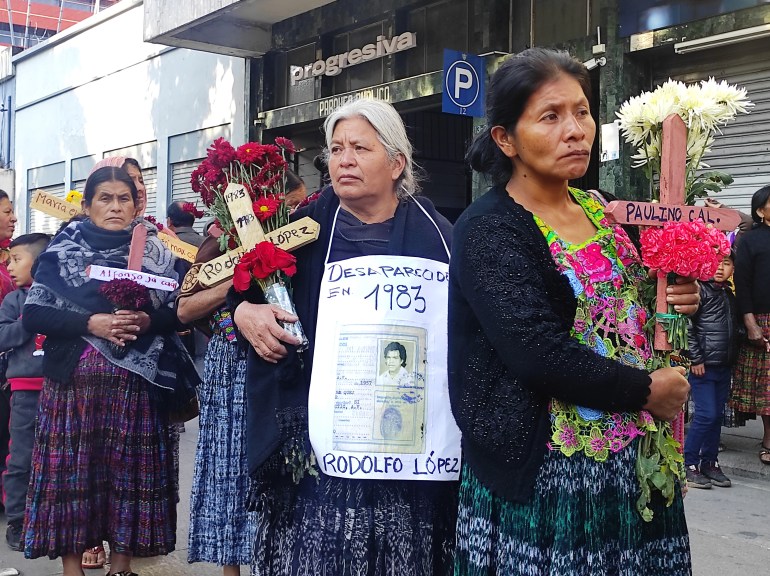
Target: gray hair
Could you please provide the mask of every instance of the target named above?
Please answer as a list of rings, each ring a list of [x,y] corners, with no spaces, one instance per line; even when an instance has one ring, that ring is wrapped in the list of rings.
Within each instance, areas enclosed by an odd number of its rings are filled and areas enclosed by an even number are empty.
[[[368,121],[374,129],[390,160],[394,161],[399,154],[403,155],[405,162],[404,168],[396,183],[396,196],[400,198],[420,192],[416,174],[418,168],[412,159],[413,149],[407,136],[404,124],[400,116],[393,106],[383,100],[367,99],[358,99],[341,106],[326,118],[324,125],[326,144],[325,156],[328,162],[333,134],[336,124],[343,120],[360,117]]]

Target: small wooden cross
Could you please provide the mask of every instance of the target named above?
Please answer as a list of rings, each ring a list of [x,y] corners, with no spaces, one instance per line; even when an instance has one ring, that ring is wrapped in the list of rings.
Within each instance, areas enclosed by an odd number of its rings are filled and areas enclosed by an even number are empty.
[[[283,250],[292,251],[316,240],[320,231],[320,225],[309,217],[305,217],[265,234],[259,221],[254,212],[250,196],[242,184],[229,183],[223,194],[242,246],[226,253],[197,267],[192,268],[185,279],[183,288],[198,282],[205,287],[212,287],[228,279],[233,275],[235,266],[243,254],[260,242],[269,241]]]
[[[672,114],[663,121],[663,134],[660,185],[660,203],[654,203],[623,201],[613,201],[606,206],[605,211],[608,221],[619,224],[628,224],[640,226],[661,226],[670,221],[688,222],[699,218],[718,229],[728,231],[733,230],[740,224],[740,215],[736,210],[689,206],[685,205],[685,184],[687,129],[682,119],[677,114]],[[666,293],[667,281],[665,277],[659,277],[657,285],[657,313],[667,313]],[[668,350],[672,349],[662,325],[656,322],[654,346],[656,350]]]

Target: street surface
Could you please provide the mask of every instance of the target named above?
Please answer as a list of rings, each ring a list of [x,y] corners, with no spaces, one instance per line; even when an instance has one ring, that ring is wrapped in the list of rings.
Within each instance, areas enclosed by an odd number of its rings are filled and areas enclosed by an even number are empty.
[[[685,505],[692,546],[694,576],[733,576],[770,574],[770,480],[766,477],[751,477],[732,475],[733,486],[729,488],[713,488],[709,490],[690,490],[685,500]],[[190,487],[197,436],[197,420],[186,423],[186,432],[181,434],[180,451],[181,500],[178,508],[179,512],[177,550],[169,556],[135,561],[132,568],[142,576],[215,576],[223,574],[220,568],[207,564],[191,564],[186,563]],[[15,567],[25,576],[52,576],[61,574],[61,562],[44,559],[26,561],[21,554],[10,550],[4,542],[5,518],[0,515],[0,574],[6,568]],[[757,457],[752,451],[761,425],[732,432],[753,436],[746,457],[753,463]],[[100,570],[87,570],[85,576],[101,576],[104,572]],[[723,439],[731,447],[731,438],[723,432]],[[245,566],[241,571],[242,576],[249,575]]]

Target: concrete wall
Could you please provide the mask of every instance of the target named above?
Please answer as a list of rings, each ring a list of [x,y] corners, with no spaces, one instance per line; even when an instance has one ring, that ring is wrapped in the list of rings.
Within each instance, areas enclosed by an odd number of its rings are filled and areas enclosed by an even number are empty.
[[[101,13],[98,24],[52,43],[16,56],[15,153],[17,214],[26,227],[26,202],[30,170],[65,162],[65,186],[71,186],[73,160],[88,156],[101,158],[105,152],[147,145],[157,150],[158,186],[157,214],[164,214],[169,187],[170,163],[200,157],[200,145],[169,158],[169,140],[179,135],[200,133],[203,139],[207,129],[226,126],[235,145],[245,142],[246,118],[246,64],[244,59],[143,43],[143,4],[134,0],[126,10],[120,4]]]

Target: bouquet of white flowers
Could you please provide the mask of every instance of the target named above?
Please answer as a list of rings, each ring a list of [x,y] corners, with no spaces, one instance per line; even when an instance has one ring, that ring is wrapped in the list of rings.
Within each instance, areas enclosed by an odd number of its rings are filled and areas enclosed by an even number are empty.
[[[720,190],[733,181],[731,175],[718,171],[703,171],[708,165],[703,162],[703,158],[709,151],[717,132],[739,113],[748,113],[753,104],[748,100],[745,89],[709,78],[697,84],[687,85],[679,81],[669,80],[651,92],[644,92],[625,101],[617,114],[620,120],[620,128],[626,141],[636,147],[632,167],[644,167],[650,186],[651,198],[657,201],[659,193],[655,183],[659,178],[662,146],[662,123],[669,114],[679,114],[687,127],[686,203],[691,204],[695,199]]]

